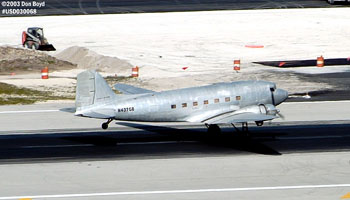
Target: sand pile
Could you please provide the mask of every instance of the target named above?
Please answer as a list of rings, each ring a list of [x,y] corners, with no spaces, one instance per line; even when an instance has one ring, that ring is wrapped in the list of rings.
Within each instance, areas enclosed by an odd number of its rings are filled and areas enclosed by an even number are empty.
[[[47,66],[49,67],[50,71],[73,69],[77,66],[67,61],[63,61],[51,56],[46,53],[34,50],[25,49],[21,48],[15,48],[7,46],[2,46],[4,47],[0,47],[0,74],[19,73],[40,72],[41,69]]]
[[[104,56],[99,54],[84,47],[74,46],[66,49],[55,55],[58,58],[67,61],[71,62],[78,65],[78,68],[85,69],[94,69],[101,72],[114,73],[121,76],[129,76],[131,73],[131,68],[133,67],[131,64],[124,60],[119,59],[116,57]]]

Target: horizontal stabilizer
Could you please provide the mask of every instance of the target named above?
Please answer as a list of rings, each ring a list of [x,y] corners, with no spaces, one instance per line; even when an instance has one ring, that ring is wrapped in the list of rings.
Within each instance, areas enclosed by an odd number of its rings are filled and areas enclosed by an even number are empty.
[[[149,90],[145,89],[132,86],[131,85],[123,84],[122,84],[119,83],[114,85],[115,89],[124,94],[141,94],[150,93],[154,93],[154,91]]]

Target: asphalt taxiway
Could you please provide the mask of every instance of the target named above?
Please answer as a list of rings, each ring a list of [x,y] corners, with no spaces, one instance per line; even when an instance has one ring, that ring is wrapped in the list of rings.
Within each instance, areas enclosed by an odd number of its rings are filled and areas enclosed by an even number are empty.
[[[23,106],[0,106],[0,169],[1,173],[0,186],[0,199],[18,199],[22,198],[45,199],[170,199],[215,199],[219,198],[232,199],[338,199],[350,192],[350,132],[349,100],[335,102],[320,102],[284,103],[279,108],[286,117],[285,121],[277,120],[262,127],[257,127],[252,124],[250,128],[251,138],[244,137],[229,127],[223,127],[223,133],[215,138],[206,136],[206,128],[199,124],[175,123],[144,123],[114,122],[107,131],[100,129],[101,120],[77,117],[73,116],[72,104],[43,104]]]

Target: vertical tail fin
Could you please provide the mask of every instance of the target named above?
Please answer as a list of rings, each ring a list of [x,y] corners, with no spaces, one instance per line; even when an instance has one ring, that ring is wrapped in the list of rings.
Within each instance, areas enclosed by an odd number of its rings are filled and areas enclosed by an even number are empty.
[[[99,73],[93,70],[87,70],[77,75],[76,94],[75,105],[77,110],[79,110],[85,107],[97,104],[101,104],[109,101],[115,98],[116,95],[103,78]]]

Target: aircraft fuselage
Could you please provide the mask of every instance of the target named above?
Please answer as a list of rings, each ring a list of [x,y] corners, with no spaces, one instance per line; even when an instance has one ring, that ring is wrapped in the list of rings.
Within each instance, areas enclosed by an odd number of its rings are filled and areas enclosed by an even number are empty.
[[[221,83],[205,86],[166,91],[139,95],[128,96],[127,98],[123,98],[121,94],[118,99],[102,105],[102,111],[95,107],[92,111],[96,117],[96,112],[101,114],[101,118],[108,118],[103,116],[103,112],[115,112],[115,119],[119,120],[138,121],[155,121],[159,122],[164,121],[180,121],[201,122],[217,114],[233,112],[243,107],[253,105],[268,104],[272,104],[271,92],[271,88],[275,89],[276,87],[274,83],[262,81],[241,81],[229,83]],[[84,115],[89,116],[86,112]]]

